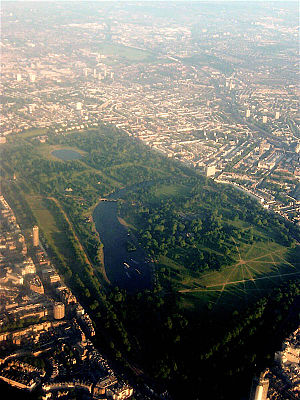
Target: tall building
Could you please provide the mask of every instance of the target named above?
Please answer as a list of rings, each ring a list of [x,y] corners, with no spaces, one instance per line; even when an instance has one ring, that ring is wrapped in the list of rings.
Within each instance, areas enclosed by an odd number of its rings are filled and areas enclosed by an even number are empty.
[[[36,75],[34,73],[30,73],[32,74],[29,74],[30,82],[33,82],[31,83],[35,82],[36,78]]]
[[[265,123],[267,123],[267,116],[263,116],[262,122]]]
[[[275,114],[275,118],[277,121],[280,117],[280,113],[277,111]]]
[[[21,74],[17,74],[16,76],[16,80],[19,82],[22,81],[22,75]]]
[[[53,308],[53,313],[54,319],[63,319],[65,315],[65,307],[63,303],[59,302],[55,302]]]
[[[39,245],[39,230],[38,226],[35,225],[32,229],[33,239],[33,246],[36,247]]]
[[[267,400],[267,397],[269,385],[269,379],[265,377],[268,373],[269,371],[267,368],[267,370],[261,373],[259,378],[256,377],[253,379],[251,391],[249,400]]]
[[[76,105],[76,109],[77,111],[81,111],[82,109],[82,103],[81,102],[77,102]]]
[[[205,173],[206,177],[214,176],[216,171],[215,166],[207,166],[205,169]]]
[[[246,118],[249,118],[251,114],[250,110],[248,108],[246,111]]]

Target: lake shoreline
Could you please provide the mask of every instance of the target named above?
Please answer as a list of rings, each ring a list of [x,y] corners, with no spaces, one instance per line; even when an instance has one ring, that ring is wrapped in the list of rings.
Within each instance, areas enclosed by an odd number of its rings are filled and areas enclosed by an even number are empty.
[[[92,214],[93,221],[100,240],[103,245],[104,266],[107,277],[111,284],[133,292],[151,287],[152,275],[152,269],[150,264],[146,259],[146,255],[143,249],[139,247],[133,251],[128,251],[127,246],[128,240],[137,241],[130,232],[128,224],[121,218],[117,215],[117,201],[100,201],[94,208]]]

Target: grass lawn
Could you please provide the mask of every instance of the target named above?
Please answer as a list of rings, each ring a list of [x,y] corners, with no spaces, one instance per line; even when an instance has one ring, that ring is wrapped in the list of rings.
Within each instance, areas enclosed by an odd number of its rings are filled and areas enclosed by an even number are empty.
[[[145,50],[140,49],[119,44],[108,43],[104,43],[99,45],[98,49],[102,54],[120,57],[127,59],[129,61],[141,62],[146,61],[152,61],[155,57],[153,54]]]
[[[151,189],[151,192],[156,199],[162,199],[170,197],[178,197],[182,196],[187,193],[188,188],[186,186],[171,184],[161,184],[163,185],[158,185]]]
[[[182,305],[183,307],[200,309],[209,305],[212,310],[234,309],[248,302],[254,298],[264,294],[272,288],[288,279],[291,279],[300,275],[300,248],[288,249],[276,243],[269,241],[263,242],[256,242],[252,244],[243,244],[237,246],[237,256],[234,264],[223,268],[219,271],[207,272],[197,276],[185,273],[185,268],[166,257],[160,257],[160,267],[166,267],[169,271],[169,275],[175,286],[182,295]]]
[[[65,232],[64,224],[67,222],[63,220],[65,219],[60,214],[59,218],[51,212],[45,200],[40,197],[36,196],[30,196],[26,195],[25,197],[33,213],[37,220],[38,225],[41,229],[44,234],[49,245],[54,248],[56,252],[62,256],[65,262],[69,263],[74,260],[74,252],[72,244],[69,240]]]
[[[20,134],[17,134],[22,138],[24,139],[29,138],[36,137],[42,135],[46,135],[47,133],[47,129],[45,128],[32,128],[34,129],[29,129],[24,132]]]

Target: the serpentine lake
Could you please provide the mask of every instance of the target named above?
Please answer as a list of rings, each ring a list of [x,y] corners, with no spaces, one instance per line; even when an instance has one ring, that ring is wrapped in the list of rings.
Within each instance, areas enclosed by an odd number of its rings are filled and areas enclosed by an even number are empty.
[[[150,288],[152,277],[152,268],[151,263],[147,259],[144,250],[138,244],[136,239],[124,224],[121,224],[118,218],[116,199],[121,198],[121,193],[129,190],[125,188],[108,197],[107,201],[100,201],[93,213],[93,219],[101,241],[104,247],[104,258],[105,270],[108,278],[112,284],[130,291],[135,291]],[[135,244],[137,250],[131,251],[127,251],[127,242],[129,241]]]
[[[151,184],[151,182],[146,182],[131,187],[122,189],[109,196],[107,201],[100,201],[93,213],[93,219],[101,241],[104,247],[104,260],[106,275],[112,284],[131,291],[135,291],[150,288],[152,277],[152,267],[148,260],[142,248],[138,246],[136,238],[131,234],[126,226],[120,223],[117,212],[117,199],[122,197],[128,190]],[[64,161],[80,159],[82,156],[80,153],[70,149],[59,149],[51,152],[52,155]],[[129,241],[135,244],[136,250],[132,251],[127,251],[127,245]]]

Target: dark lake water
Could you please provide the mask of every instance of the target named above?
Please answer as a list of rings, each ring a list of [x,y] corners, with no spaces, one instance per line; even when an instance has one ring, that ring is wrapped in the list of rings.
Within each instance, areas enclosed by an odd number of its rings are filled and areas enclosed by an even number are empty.
[[[64,161],[74,160],[82,158],[82,156],[80,153],[73,150],[67,149],[58,149],[60,150],[55,150],[51,152],[52,155]]]
[[[111,200],[120,196],[121,191],[110,196],[110,201],[101,201],[96,207],[93,214],[93,219],[101,241],[104,246],[104,260],[106,273],[112,284],[131,291],[136,291],[140,289],[150,288],[152,279],[152,268],[151,263],[147,259],[143,249],[138,246],[136,239],[128,230],[128,228],[120,223],[117,214],[117,202]],[[136,247],[136,251],[127,251],[127,241],[135,243]]]

